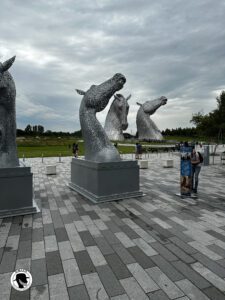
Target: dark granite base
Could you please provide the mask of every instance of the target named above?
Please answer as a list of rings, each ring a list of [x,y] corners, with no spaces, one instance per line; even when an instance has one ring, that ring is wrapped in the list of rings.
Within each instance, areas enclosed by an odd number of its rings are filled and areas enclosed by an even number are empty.
[[[29,167],[19,166],[21,167],[7,168],[1,168],[0,171],[0,218],[12,216],[30,214],[38,212],[39,210],[34,200],[33,191],[33,175]]]
[[[139,167],[136,161],[130,161],[108,162],[101,163],[90,161],[73,158],[71,164],[71,181],[68,186],[73,189],[90,200],[95,203],[110,201],[119,200],[126,198],[139,197],[144,195],[139,188]]]

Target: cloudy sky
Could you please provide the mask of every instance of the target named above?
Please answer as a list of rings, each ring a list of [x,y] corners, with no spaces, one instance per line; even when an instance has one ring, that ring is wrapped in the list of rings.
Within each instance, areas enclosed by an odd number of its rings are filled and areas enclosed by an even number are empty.
[[[74,131],[80,129],[78,113],[81,97],[75,93],[75,88],[86,90],[93,84],[99,84],[118,72],[126,75],[127,81],[121,93],[125,96],[131,93],[128,132],[136,132],[136,113],[138,109],[136,102],[144,102],[163,95],[168,97],[168,104],[159,109],[152,117],[160,129],[193,126],[190,122],[193,113],[200,111],[207,113],[216,107],[216,97],[225,86],[225,0],[191,0],[187,1],[179,0],[52,0],[1,0],[0,9],[0,61],[2,62],[14,55],[18,56],[10,70],[16,83],[17,91],[17,127],[24,129],[27,124],[43,124],[46,130]],[[111,100],[106,109],[96,116],[103,125]]]

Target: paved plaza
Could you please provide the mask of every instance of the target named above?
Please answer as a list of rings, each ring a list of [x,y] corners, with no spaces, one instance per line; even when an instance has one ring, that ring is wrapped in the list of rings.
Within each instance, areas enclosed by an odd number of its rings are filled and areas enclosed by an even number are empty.
[[[201,167],[198,199],[181,199],[174,194],[179,193],[179,156],[170,154],[150,154],[149,159],[149,169],[141,169],[141,188],[145,195],[141,198],[135,198],[101,204],[93,204],[67,187],[70,177],[70,158],[63,158],[60,164],[58,158],[45,158],[43,164],[40,158],[25,160],[31,165],[34,176],[35,199],[42,208],[39,214],[0,219],[0,300],[10,299],[23,300],[29,299],[80,300],[107,300],[143,300],[147,299],[158,300],[174,299],[185,300],[192,299],[201,300],[212,299],[216,300],[225,299],[225,180],[225,165],[221,165],[217,156],[214,165]],[[29,270],[34,278],[31,288],[24,292],[18,292],[10,286],[11,273],[20,268]],[[46,164],[57,164],[57,175],[46,175]],[[162,168],[162,160],[167,157],[174,159],[174,168]]]

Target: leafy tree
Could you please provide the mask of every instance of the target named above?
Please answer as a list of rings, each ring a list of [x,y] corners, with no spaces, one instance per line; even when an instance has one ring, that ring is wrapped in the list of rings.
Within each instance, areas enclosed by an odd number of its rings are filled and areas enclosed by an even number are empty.
[[[225,131],[225,91],[222,91],[220,95],[216,97],[217,103],[217,108],[211,112],[205,115],[204,115],[200,112],[197,113],[192,116],[191,122],[196,125],[196,128],[199,134],[201,134],[205,136],[217,138],[218,140],[222,139],[223,134]]]

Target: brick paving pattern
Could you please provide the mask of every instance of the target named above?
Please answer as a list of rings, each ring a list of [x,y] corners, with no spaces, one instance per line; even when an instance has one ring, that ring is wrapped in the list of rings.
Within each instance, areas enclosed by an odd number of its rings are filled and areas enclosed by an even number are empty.
[[[28,159],[27,163],[31,165],[34,176],[34,185],[35,197],[42,210],[39,214],[0,219],[0,299],[5,300],[22,299],[61,300],[65,299],[92,300],[129,300],[156,299],[203,300],[212,299],[216,300],[225,299],[225,202],[224,183],[225,167],[219,164],[201,167],[198,199],[181,199],[174,194],[179,192],[179,156],[173,155],[175,166],[169,169],[163,168],[161,160],[169,154],[152,154],[149,158],[149,169],[141,170],[141,188],[145,195],[141,198],[135,198],[100,204],[93,204],[77,193],[69,189],[67,185],[70,177],[70,158],[63,158],[60,164],[57,158],[45,158],[43,164],[40,158]],[[18,292],[10,287],[10,275],[18,268],[28,269],[33,277],[33,284],[27,292]],[[57,164],[57,175],[46,176],[46,164]]]

